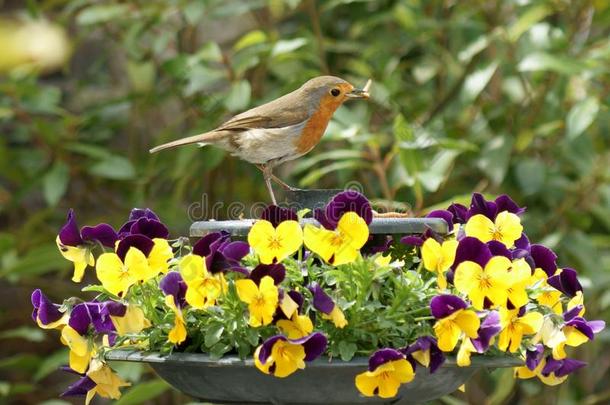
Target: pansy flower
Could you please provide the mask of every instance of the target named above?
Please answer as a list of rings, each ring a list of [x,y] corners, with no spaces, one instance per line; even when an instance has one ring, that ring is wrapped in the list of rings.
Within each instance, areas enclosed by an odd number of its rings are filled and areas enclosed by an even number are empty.
[[[214,274],[221,272],[232,271],[238,272],[247,275],[248,271],[242,266],[240,262],[249,252],[250,247],[246,242],[240,241],[232,241],[229,232],[222,231],[210,233],[201,238],[193,247],[192,253],[205,258],[207,270]]]
[[[143,209],[135,208],[131,210],[128,220],[119,230],[119,236],[123,238],[129,235],[136,234],[144,235],[152,239],[158,238],[163,239],[167,239],[169,236],[169,229],[162,223],[157,215],[153,211],[148,208]]]
[[[561,314],[563,310],[561,299],[562,293],[548,285],[547,280],[548,277],[546,273],[543,269],[538,267],[536,269],[531,277],[531,284],[537,286],[537,291],[532,294],[532,298],[536,299],[539,304],[550,308],[557,314]]]
[[[436,274],[437,276],[437,284],[440,289],[443,290],[447,288],[447,281],[445,277],[445,272],[449,270],[454,263],[458,242],[457,240],[447,240],[440,243],[433,238],[428,238],[423,244],[421,248],[421,252],[424,268]]]
[[[180,273],[176,271],[173,271],[168,273],[163,277],[159,283],[159,287],[164,294],[165,295],[172,295],[174,304],[181,308],[185,307],[187,304],[185,298],[187,289],[187,285],[184,281]]]
[[[248,243],[259,257],[261,264],[270,264],[279,262],[295,253],[302,245],[303,241],[303,230],[297,221],[293,220],[287,220],[282,222],[275,226],[269,221],[262,219],[256,221],[248,234]]]
[[[504,256],[492,256],[488,246],[475,238],[467,237],[460,241],[456,255],[456,262],[460,261],[456,268],[453,281],[456,289],[462,293],[467,294],[476,309],[482,310],[491,303],[498,305],[505,305],[508,297],[508,289],[511,284],[511,276],[508,272],[512,265],[511,260]],[[464,255],[474,260],[463,260]]]
[[[186,340],[187,332],[185,325],[185,321],[181,309],[175,304],[173,295],[167,295],[165,298],[165,304],[171,309],[174,314],[174,326],[170,331],[168,335],[168,341],[176,345],[178,345]]]
[[[82,377],[75,383],[70,386],[62,395],[63,397],[72,396],[86,396],[85,405],[88,405],[96,394],[104,398],[115,399],[119,399],[121,396],[120,388],[130,386],[131,384],[122,380],[119,376],[112,371],[108,365],[98,360],[93,360],[89,370],[86,375],[82,374]]]
[[[605,322],[601,320],[588,321],[579,315],[582,309],[581,307],[577,306],[563,313],[564,324],[562,331],[564,339],[559,340],[557,344],[553,346],[548,346],[553,348],[553,358],[558,359],[562,359],[567,357],[565,350],[565,346],[576,347],[594,339],[594,335],[602,331],[605,327]]]
[[[32,291],[31,300],[33,308],[32,318],[40,328],[47,329],[52,329],[59,328],[66,324],[69,316],[59,311],[60,306],[51,302],[47,296],[39,289]]]
[[[318,311],[322,313],[322,318],[324,319],[331,320],[336,328],[344,328],[348,323],[342,310],[322,288],[320,285],[314,282],[307,287],[313,295],[313,307]]]
[[[539,269],[549,277],[555,274],[557,270],[557,255],[550,249],[545,246],[538,244],[530,244],[529,240],[525,234],[522,235],[515,243],[515,248],[511,253],[513,259],[524,259],[530,266],[532,270],[532,273]]]
[[[308,249],[316,254],[329,264],[338,265],[344,264],[352,262],[358,258],[360,250],[369,238],[369,229],[364,219],[354,212],[350,211],[345,213],[339,220],[335,230],[330,230],[317,227],[311,224],[306,224],[304,231],[304,241],[305,245]]]
[[[301,315],[297,312],[294,312],[291,319],[284,319],[278,320],[276,324],[280,331],[284,334],[290,339],[298,339],[306,336],[313,332],[313,324],[309,316],[305,315]]]
[[[218,298],[226,291],[227,287],[225,279],[222,273],[215,275],[210,274],[207,269],[206,263],[203,257],[194,254],[190,254],[183,257],[179,263],[179,270],[182,278],[187,287],[185,295],[185,299],[188,304],[197,309],[203,309],[215,305]]]
[[[68,324],[63,327],[61,333],[61,342],[70,349],[69,356],[69,367],[77,373],[84,373],[87,369],[94,351],[93,341],[89,337],[88,333],[91,322],[91,318],[85,304],[81,304],[74,307],[70,314]]]
[[[114,325],[119,336],[123,336],[140,333],[142,330],[151,326],[150,322],[146,317],[141,307],[135,304],[129,304],[122,315],[111,315],[110,317]]]
[[[116,253],[105,253],[99,256],[96,266],[96,275],[106,290],[113,294],[118,296],[125,295],[130,287],[134,284],[140,281],[145,281],[155,276],[159,273],[150,266],[147,256],[152,250],[155,244],[151,239],[142,235],[131,235],[126,237],[117,244]]]
[[[512,354],[520,348],[523,337],[529,335],[535,334],[542,326],[543,322],[543,314],[533,311],[525,312],[525,307],[512,310],[500,307],[500,323],[502,327],[499,337],[498,344],[498,348],[503,351],[509,350]]]
[[[60,252],[64,258],[74,263],[74,273],[72,279],[75,282],[79,282],[83,279],[84,271],[87,266],[92,266],[96,263],[94,257],[91,251],[95,243],[99,242],[104,246],[109,247],[113,247],[118,237],[113,228],[107,224],[100,224],[94,227],[85,226],[79,231],[75,218],[74,211],[70,209],[67,216],[67,221],[58,234],[56,239],[56,243]]]
[[[334,196],[326,206],[324,210],[320,209],[314,210],[314,218],[325,228],[329,230],[335,230],[338,226],[340,220],[346,213],[351,212],[362,218],[367,226],[372,222],[373,212],[370,203],[366,197],[360,193],[354,190],[346,190]]]
[[[254,327],[268,325],[272,321],[278,305],[279,297],[279,293],[278,289],[275,285],[274,280],[271,276],[263,276],[258,286],[252,279],[244,279],[235,281],[235,284],[239,298],[248,305],[249,315],[249,324]]]
[[[305,363],[315,360],[326,350],[327,344],[327,338],[319,331],[298,339],[291,339],[282,335],[277,335],[268,339],[260,346],[256,350],[254,354],[254,359],[256,367],[265,374],[271,374],[276,377],[283,378],[292,374],[299,369],[305,369]]]
[[[356,376],[355,381],[356,386],[360,393],[368,397],[377,395],[382,398],[392,398],[396,396],[401,385],[409,382],[413,380],[415,376],[414,370],[410,362],[406,359],[404,354],[397,350],[389,348],[385,348],[376,351],[369,359],[369,366],[368,370]]]
[[[541,364],[544,360],[544,345],[539,343],[531,347],[526,349],[525,360],[525,364],[526,365],[514,368],[514,373],[515,377],[522,379],[528,379],[534,377],[542,370],[543,364]]]
[[[442,351],[438,347],[437,340],[431,336],[422,336],[417,339],[416,342],[401,350],[401,351],[411,363],[415,371],[416,368],[416,362],[424,367],[429,368],[430,373],[434,373],[445,361],[445,357]]]
[[[513,247],[516,240],[520,238],[523,231],[523,227],[518,216],[507,211],[503,211],[497,215],[493,221],[485,215],[479,214],[475,215],[468,220],[464,227],[465,236],[475,237],[483,242],[487,242],[494,240],[501,242],[509,248]]]
[[[493,338],[502,330],[501,326],[499,314],[497,311],[490,311],[481,324],[475,339],[469,338],[463,339],[462,343],[458,351],[457,360],[457,364],[461,367],[470,366],[471,362],[470,358],[472,353],[484,353],[488,350]]]
[[[560,384],[566,380],[568,375],[585,366],[586,363],[575,359],[567,358],[558,360],[549,355],[545,359],[543,363],[541,363],[542,367],[537,377],[544,383],[552,386]]]
[[[454,295],[444,295],[446,294],[433,297],[430,303],[431,313],[437,321],[434,326],[434,330],[438,341],[438,346],[442,351],[447,352],[452,351],[456,346],[460,338],[463,334],[470,338],[477,338],[480,321],[476,313],[472,310],[468,309],[468,304],[458,297]]]

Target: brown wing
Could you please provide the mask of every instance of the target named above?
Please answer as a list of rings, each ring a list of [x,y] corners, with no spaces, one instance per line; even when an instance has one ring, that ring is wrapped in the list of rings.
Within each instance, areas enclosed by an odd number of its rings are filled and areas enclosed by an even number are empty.
[[[279,128],[298,124],[308,119],[313,112],[309,105],[303,105],[298,89],[292,92],[272,101],[235,116],[217,128],[209,132],[180,139],[158,146],[150,150],[150,154],[161,150],[194,143],[216,143],[220,141],[226,141],[227,137],[233,137],[248,129],[263,128]]]

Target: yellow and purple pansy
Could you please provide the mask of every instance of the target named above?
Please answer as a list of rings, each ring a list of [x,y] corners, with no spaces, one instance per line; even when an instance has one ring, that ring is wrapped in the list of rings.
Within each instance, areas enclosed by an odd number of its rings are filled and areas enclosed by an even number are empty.
[[[369,366],[368,370],[356,376],[355,380],[355,384],[360,393],[367,397],[378,396],[382,398],[392,398],[396,396],[401,385],[409,382],[413,380],[415,376],[415,372],[412,366],[403,353],[397,350],[389,348],[385,348],[376,351],[369,359]]]
[[[476,338],[464,338],[459,348],[457,358],[457,364],[461,367],[469,366],[471,362],[470,358],[473,353],[485,353],[489,348],[494,337],[498,335],[502,328],[500,322],[500,317],[498,311],[490,311],[480,325]]]
[[[400,350],[412,364],[414,370],[416,370],[417,364],[429,369],[430,373],[436,372],[445,362],[445,356],[442,351],[438,348],[437,339],[431,336],[421,336],[414,343]]]
[[[533,335],[542,327],[543,321],[543,314],[534,311],[526,312],[524,307],[517,309],[509,309],[501,307],[499,311],[500,315],[500,322],[502,329],[499,336],[498,344],[498,348],[503,351],[509,350],[512,354],[517,351],[521,345],[522,340],[524,336]]]
[[[222,272],[215,275],[208,272],[206,262],[204,258],[196,254],[188,254],[181,258],[178,265],[181,277],[186,286],[185,299],[188,304],[197,309],[204,309],[211,306],[214,306],[221,295],[225,293],[227,289],[227,284]],[[179,299],[176,304],[180,303]]]
[[[439,349],[445,352],[449,352],[453,350],[462,336],[474,339],[478,337],[478,332],[480,325],[480,320],[477,314],[472,310],[468,309],[468,304],[460,298],[454,295],[446,294],[442,294],[432,298],[430,305],[431,312],[435,319],[434,329],[438,342]]]
[[[87,266],[94,266],[95,260],[92,251],[97,243],[109,248],[113,248],[118,238],[117,234],[111,226],[103,223],[92,227],[86,226],[79,230],[73,210],[69,209],[67,217],[67,220],[57,236],[56,241],[57,246],[62,256],[74,264],[74,273],[72,279],[75,282],[80,282],[84,276],[84,272]]]
[[[290,339],[283,335],[277,335],[268,339],[260,346],[256,350],[254,356],[254,361],[257,368],[265,374],[271,374],[276,377],[283,378],[289,376],[299,369],[305,369],[305,363],[315,360],[326,350],[327,344],[327,339],[325,335],[319,332],[315,332],[298,339]]]
[[[60,328],[66,324],[68,320],[68,314],[60,311],[60,305],[55,304],[39,289],[32,291],[31,300],[33,306],[32,319],[36,322],[38,326],[44,329],[53,329]]]
[[[321,313],[323,319],[331,320],[336,328],[344,328],[348,323],[342,310],[322,288],[320,285],[314,282],[309,285],[308,288],[312,294],[313,298],[312,304],[315,309]]]
[[[88,405],[96,394],[104,398],[113,399],[117,399],[121,397],[120,388],[132,385],[124,381],[104,363],[96,360],[92,362],[92,366],[87,373],[77,373],[82,377],[77,381],[68,387],[66,391],[62,393],[61,397],[78,396],[86,396],[85,405]]]
[[[192,253],[205,258],[206,267],[209,272],[213,274],[230,271],[238,272],[247,275],[248,271],[242,266],[241,261],[249,252],[250,248],[247,242],[239,241],[232,241],[229,233],[225,231],[210,233],[201,238],[193,247]]]
[[[277,263],[297,252],[301,247],[303,243],[303,231],[297,220],[296,215],[293,211],[275,206],[267,208],[263,213],[262,218],[256,221],[248,234],[248,242],[250,246],[259,257],[260,263],[265,264],[270,264]]]

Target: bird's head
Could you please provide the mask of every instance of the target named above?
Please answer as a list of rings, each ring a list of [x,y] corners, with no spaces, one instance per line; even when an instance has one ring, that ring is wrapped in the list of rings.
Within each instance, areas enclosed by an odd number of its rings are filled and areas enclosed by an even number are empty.
[[[326,106],[336,110],[343,102],[349,99],[354,99],[358,98],[365,99],[369,97],[367,89],[357,89],[350,83],[340,78],[333,76],[319,76],[308,81],[299,89],[304,93],[305,97],[309,98],[314,105],[319,106]]]

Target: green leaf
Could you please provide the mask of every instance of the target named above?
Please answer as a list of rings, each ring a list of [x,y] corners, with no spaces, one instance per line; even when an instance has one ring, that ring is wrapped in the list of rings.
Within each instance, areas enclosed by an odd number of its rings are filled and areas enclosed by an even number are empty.
[[[58,369],[61,366],[67,363],[69,356],[69,350],[65,349],[61,349],[56,351],[50,355],[46,356],[38,368],[36,372],[33,377],[34,381],[39,381]]]
[[[251,46],[267,42],[267,35],[263,31],[259,30],[255,30],[248,33],[243,36],[237,41],[233,47],[234,51],[238,51]]]
[[[80,25],[92,25],[110,21],[120,17],[123,17],[130,14],[129,9],[129,5],[125,4],[101,4],[97,5],[93,5],[82,10],[76,17],[76,22]]]
[[[242,111],[247,108],[250,102],[251,92],[251,87],[249,81],[245,80],[241,80],[232,84],[231,88],[227,96],[224,101],[226,108],[230,111],[235,112]]]
[[[169,384],[160,379],[155,379],[155,380],[138,383],[122,395],[120,399],[115,402],[115,405],[137,405],[153,399],[161,395],[170,388]]]
[[[495,184],[500,184],[503,180],[507,171],[512,150],[513,142],[512,137],[506,136],[496,136],[489,141],[482,150],[480,159],[478,160],[477,165],[492,181]]]
[[[572,107],[569,112],[566,119],[566,135],[568,139],[574,139],[580,136],[594,121],[599,111],[599,103],[596,98],[589,97],[579,102]]]
[[[534,25],[552,13],[552,9],[546,4],[541,4],[531,7],[516,20],[507,30],[507,36],[510,42],[516,42],[521,36],[524,33],[530,29]]]
[[[339,344],[339,352],[340,356],[343,361],[350,361],[354,356],[358,348],[356,344],[349,342],[341,341]]]
[[[271,52],[271,56],[273,57],[293,52],[305,45],[308,41],[304,38],[294,38],[296,39],[284,40],[280,40],[275,43],[273,47]]]
[[[551,71],[563,74],[570,75],[578,74],[587,68],[585,64],[572,58],[552,55],[547,53],[540,52],[538,53],[533,53],[528,55],[518,64],[517,69],[522,72]]]
[[[214,324],[206,330],[204,343],[206,347],[210,348],[219,342],[221,338],[224,331],[224,325],[220,324]]]
[[[492,62],[486,67],[478,70],[469,75],[465,80],[462,91],[462,95],[464,102],[470,102],[476,99],[485,88],[498,68],[498,62]]]
[[[546,165],[538,159],[525,159],[517,164],[515,173],[517,180],[523,191],[524,195],[531,195],[536,193],[541,190],[545,182],[546,176]]]
[[[0,339],[20,339],[32,342],[40,342],[44,341],[46,336],[43,331],[37,328],[23,326],[20,327],[4,331],[0,333]]]
[[[43,176],[43,195],[46,201],[49,206],[55,206],[64,195],[67,190],[70,178],[69,177],[69,169],[67,165],[61,161],[56,161],[50,170]]]
[[[90,166],[89,171],[92,175],[99,177],[117,180],[127,180],[135,178],[136,173],[134,168],[130,161],[124,157],[117,155],[112,155]]]

